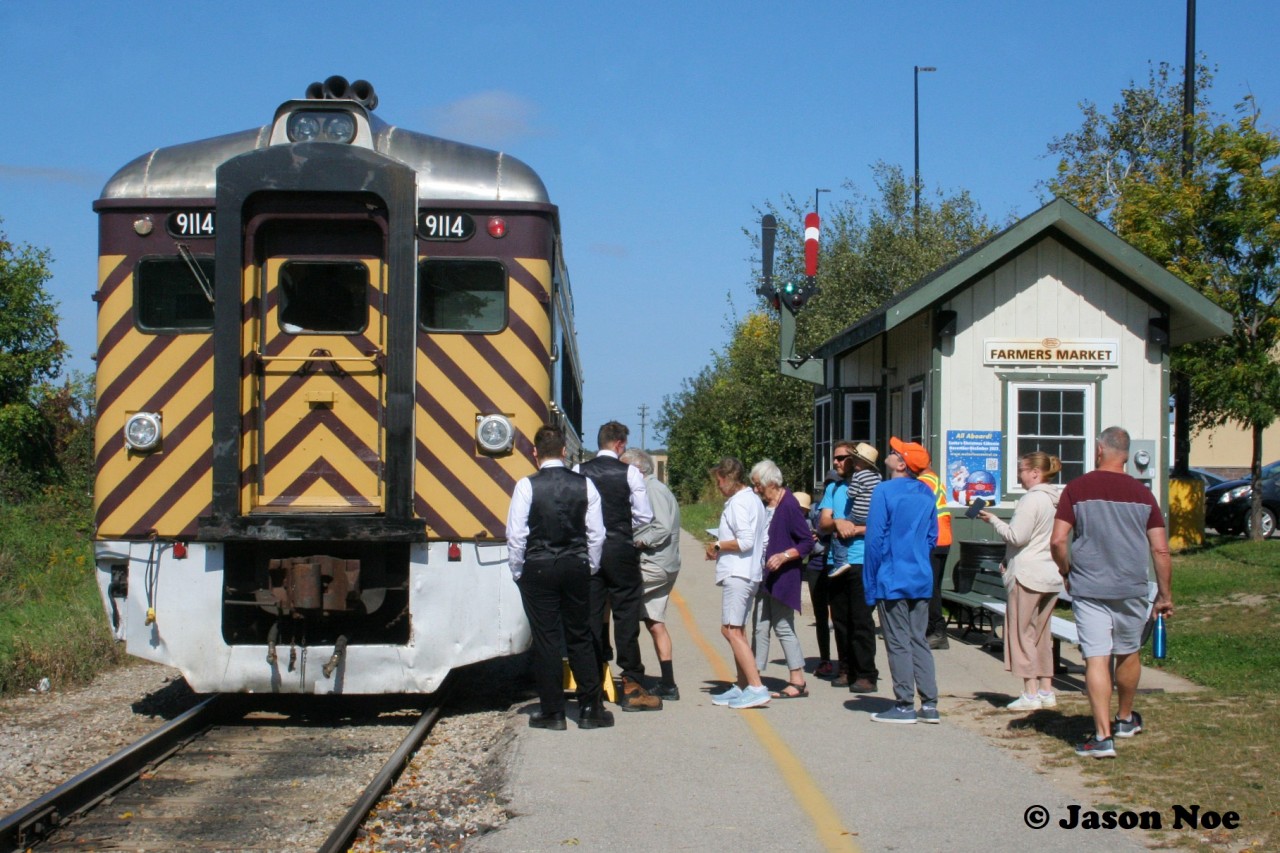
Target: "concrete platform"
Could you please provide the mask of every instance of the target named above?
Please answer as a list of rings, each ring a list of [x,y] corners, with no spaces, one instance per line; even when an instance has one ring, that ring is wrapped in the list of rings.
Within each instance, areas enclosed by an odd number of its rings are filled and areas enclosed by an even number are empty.
[[[1054,771],[1042,774],[954,719],[961,699],[1012,700],[1021,686],[994,655],[953,638],[950,649],[936,652],[942,725],[895,726],[872,723],[869,715],[892,705],[887,666],[880,643],[881,692],[862,697],[809,675],[810,697],[739,712],[711,705],[708,693],[726,688],[733,675],[732,658],[719,630],[720,592],[698,542],[686,533],[682,541],[683,567],[668,618],[682,699],[657,712],[623,713],[613,705],[617,726],[605,730],[554,732],[522,728],[512,754],[507,798],[516,817],[500,831],[469,841],[468,850],[541,851],[554,849],[751,851],[762,850],[1137,850],[1142,849],[1134,835],[1062,830],[1057,824],[1072,803],[1091,809],[1077,785],[1055,784]],[[1143,690],[1188,690],[1193,685],[1159,672],[1143,670]],[[807,655],[816,658],[811,611],[807,607],[798,624]],[[776,646],[764,683],[779,688],[787,674]],[[1031,830],[1023,818],[1034,805],[1048,809],[1047,828]],[[658,672],[649,636],[641,629],[647,672]],[[1062,691],[1080,690],[1083,676],[1066,676],[1059,685]]]

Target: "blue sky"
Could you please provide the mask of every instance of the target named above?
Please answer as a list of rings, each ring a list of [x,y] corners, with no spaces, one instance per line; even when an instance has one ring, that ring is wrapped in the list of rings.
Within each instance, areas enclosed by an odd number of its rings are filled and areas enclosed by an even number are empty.
[[[507,151],[538,170],[559,207],[585,362],[585,418],[589,444],[599,423],[614,417],[632,425],[632,443],[640,444],[639,407],[646,404],[652,420],[663,403],[726,342],[729,320],[751,308],[752,248],[742,229],[758,230],[755,208],[786,193],[812,199],[816,187],[831,188],[821,206],[846,198],[845,181],[871,191],[871,165],[882,160],[912,169],[912,67],[936,66],[937,72],[920,75],[921,172],[927,192],[968,190],[992,219],[1027,215],[1041,204],[1035,184],[1053,173],[1045,144],[1079,126],[1081,100],[1109,107],[1129,81],[1146,81],[1148,61],[1182,65],[1186,0],[1080,0],[1057,4],[1014,2],[652,2],[636,5],[576,2],[215,2],[0,1],[0,78],[7,82],[4,130],[0,135],[0,216],[10,240],[49,248],[71,368],[90,371],[95,334],[96,220],[91,205],[112,172],[149,149],[265,125],[278,105],[331,74],[370,80],[380,95],[379,117],[392,124]],[[1272,0],[1198,4],[1197,47],[1217,66],[1214,105],[1225,113],[1246,93],[1255,95],[1271,128],[1280,116],[1279,5]],[[650,422],[646,444],[659,441]]]

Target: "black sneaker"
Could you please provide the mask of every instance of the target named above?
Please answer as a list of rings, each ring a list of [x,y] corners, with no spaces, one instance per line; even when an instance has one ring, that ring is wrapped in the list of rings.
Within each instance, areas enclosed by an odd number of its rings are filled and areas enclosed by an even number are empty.
[[[949,649],[949,638],[944,632],[937,633],[928,635],[926,639],[931,650]]]
[[[660,682],[648,690],[650,694],[658,697],[663,700],[678,701],[680,697],[678,686],[674,684],[668,685]]]
[[[1113,719],[1111,729],[1113,738],[1130,738],[1143,731],[1142,718],[1138,712],[1133,711],[1129,720],[1122,720],[1117,717]]]

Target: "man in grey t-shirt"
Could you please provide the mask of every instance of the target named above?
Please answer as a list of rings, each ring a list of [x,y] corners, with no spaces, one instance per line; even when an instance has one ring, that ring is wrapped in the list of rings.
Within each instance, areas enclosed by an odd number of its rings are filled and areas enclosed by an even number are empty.
[[[1086,667],[1086,686],[1095,722],[1095,735],[1075,749],[1080,756],[1115,757],[1113,737],[1128,738],[1142,731],[1142,717],[1132,709],[1142,667],[1138,653],[1147,616],[1148,554],[1153,558],[1158,591],[1153,613],[1167,615],[1173,612],[1170,587],[1171,567],[1165,522],[1151,490],[1125,472],[1131,442],[1127,430],[1110,426],[1096,439],[1095,470],[1071,481],[1064,490],[1059,503],[1051,539],[1051,551],[1070,593]],[[1109,714],[1112,689],[1111,666],[1113,655],[1119,710],[1114,721]]]

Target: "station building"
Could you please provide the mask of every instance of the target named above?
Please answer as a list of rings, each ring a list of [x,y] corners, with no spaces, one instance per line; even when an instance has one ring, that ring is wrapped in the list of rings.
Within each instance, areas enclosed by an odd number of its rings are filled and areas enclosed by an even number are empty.
[[[825,379],[815,399],[815,482],[820,482],[830,463],[832,441],[843,438],[869,442],[884,452],[892,434],[927,446],[954,506],[960,508],[981,497],[1005,515],[1023,493],[1016,477],[1018,455],[1038,448],[1058,456],[1063,462],[1062,483],[1092,468],[1095,437],[1105,426],[1122,425],[1133,436],[1129,472],[1148,483],[1168,511],[1170,347],[1230,333],[1232,320],[1225,311],[1070,203],[1057,199],[934,272],[817,348]],[[956,538],[990,538],[988,525],[967,521],[955,511]]]

